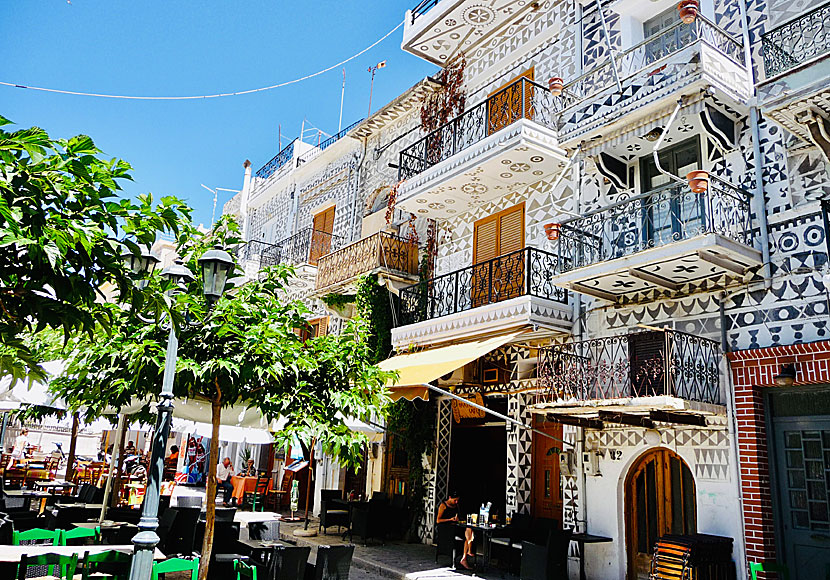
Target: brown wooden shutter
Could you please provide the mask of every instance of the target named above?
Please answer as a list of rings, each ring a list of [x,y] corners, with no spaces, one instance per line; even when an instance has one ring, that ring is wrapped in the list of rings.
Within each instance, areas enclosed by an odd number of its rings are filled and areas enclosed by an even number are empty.
[[[318,337],[327,335],[328,317],[324,317],[315,321],[315,332],[314,336]]]
[[[331,235],[333,230],[336,206],[333,206],[315,215],[313,219],[313,228],[310,252],[309,253],[309,263],[315,265],[320,257],[329,253],[331,246]]]
[[[499,221],[499,256],[522,250],[524,246],[524,218],[523,205],[519,205],[507,213],[501,215]]]
[[[518,104],[517,95],[513,90],[502,92],[501,91],[522,77],[534,81],[534,67],[530,68],[490,93],[489,97],[490,103],[488,110],[488,135],[508,126],[520,118],[533,118],[530,114],[533,100],[533,86],[527,83],[525,85],[525,95],[524,112]],[[519,85],[513,89],[520,92],[523,88]]]
[[[477,264],[494,258],[499,255],[498,247],[499,227],[498,214],[483,219],[475,224],[474,235],[474,250],[473,263]]]

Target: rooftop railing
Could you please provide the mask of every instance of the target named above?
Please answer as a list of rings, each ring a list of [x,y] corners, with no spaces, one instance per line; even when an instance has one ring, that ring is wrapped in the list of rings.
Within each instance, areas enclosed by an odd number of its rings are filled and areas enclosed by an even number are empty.
[[[294,140],[290,144],[285,147],[273,158],[255,173],[256,177],[261,179],[265,179],[271,176],[277,172],[288,163],[290,162],[293,157],[294,149]]]
[[[821,56],[830,52],[830,1],[780,26],[765,33],[762,37],[762,48],[766,77],[772,77],[792,69],[814,58]]]
[[[704,17],[699,15],[694,22],[687,24],[680,21],[666,29],[615,55],[616,68],[622,84],[645,71],[650,75],[661,73],[669,58],[697,42],[705,42],[742,67],[744,63],[743,41],[739,38],[734,37]],[[564,110],[615,85],[614,69],[610,59],[606,59],[576,79],[567,83],[561,96],[557,98],[557,110]]]
[[[281,261],[293,264],[309,264],[316,265],[321,257],[344,246],[346,238],[311,228],[305,228],[292,236],[277,243],[281,249],[280,253]]]
[[[554,98],[546,87],[522,77],[420,139],[400,152],[399,180],[408,179],[447,159],[502,129],[521,119],[527,119],[552,128],[555,126]]]
[[[439,3],[439,0],[423,0],[412,9],[412,22],[414,23],[417,18],[427,12],[433,7]]]
[[[540,391],[536,402],[576,401],[597,401],[641,397],[666,396],[712,404],[722,404],[719,382],[720,347],[717,342],[694,335],[668,329],[649,332],[593,339],[539,348],[538,374]]]
[[[557,256],[535,248],[530,247],[403,288],[400,292],[400,320],[403,325],[412,324],[527,295],[547,299],[564,304],[568,303],[568,291],[552,284],[551,278],[556,268]]]
[[[319,289],[328,287],[338,283],[354,279],[359,276],[380,268],[406,273],[417,276],[418,270],[418,248],[416,244],[387,232],[379,232],[323,256],[318,261],[318,272],[315,286]]]
[[[709,187],[702,193],[694,193],[687,184],[672,183],[655,190],[624,200],[562,223],[559,237],[555,244],[559,273],[634,254],[652,248],[666,245],[709,233],[717,233],[749,246],[753,246],[753,233],[749,193],[710,175]]]
[[[360,119],[334,135],[320,142],[315,148],[308,151],[297,158],[297,165],[310,161],[324,150],[345,136],[350,131],[364,121]]]

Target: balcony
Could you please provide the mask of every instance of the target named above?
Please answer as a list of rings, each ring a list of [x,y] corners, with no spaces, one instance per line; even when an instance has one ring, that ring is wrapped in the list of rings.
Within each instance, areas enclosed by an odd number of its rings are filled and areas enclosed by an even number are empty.
[[[762,265],[761,253],[753,247],[754,236],[748,193],[710,175],[708,190],[703,193],[695,193],[685,184],[673,183],[656,190],[611,205],[561,224],[561,233],[555,243],[558,269],[553,279],[554,283],[578,292],[617,303],[634,294],[652,290],[675,292],[683,291],[688,285],[726,278],[742,278],[750,269]]]
[[[335,292],[346,293],[360,275],[379,274],[393,284],[410,284],[418,280],[418,248],[416,244],[386,232],[379,232],[319,258],[316,288],[321,294]]]
[[[397,348],[473,338],[478,336],[520,330],[529,330],[521,338],[550,336],[570,332],[572,324],[567,291],[552,284],[552,274],[556,268],[557,257],[534,247],[521,250],[404,288],[400,292],[399,327],[392,330],[392,344]]]
[[[285,147],[273,158],[262,167],[255,173],[256,178],[263,180],[267,179],[275,174],[280,172],[281,169],[288,166],[294,155],[294,140],[290,144]]]
[[[364,119],[361,118],[336,134],[324,140],[313,147],[303,154],[297,157],[297,167],[312,160],[325,150],[345,136],[353,129],[362,123]]]
[[[523,17],[536,3],[523,0],[496,0],[486,3],[473,3],[454,0],[423,0],[414,8],[407,12],[403,36],[402,49],[439,66],[444,66],[462,51],[469,54],[489,40],[499,30]]]
[[[562,147],[573,147],[582,141],[613,133],[642,115],[653,122],[656,116],[668,117],[681,94],[698,99],[701,90],[710,86],[718,88],[718,96],[737,110],[746,110],[750,94],[750,76],[745,65],[742,39],[729,34],[701,15],[691,24],[678,23],[614,56],[616,69],[622,91],[618,88],[611,59],[602,61],[579,77],[565,84],[562,96],[558,97],[556,107],[561,116],[559,137]]]
[[[764,34],[762,38],[762,47],[766,77],[758,86],[759,101],[764,114],[807,142],[818,146],[830,162],[830,123],[827,119],[830,114],[830,93],[827,89],[830,84],[830,2],[818,7]]]
[[[719,379],[720,348],[716,342],[690,334],[668,329],[664,329],[562,344],[539,349],[538,386],[534,410],[564,423],[602,429],[604,421],[653,428],[655,421],[705,426],[706,415],[724,415],[725,409]]]
[[[482,204],[499,198],[515,190],[549,178],[557,173],[566,160],[565,152],[559,148],[555,130],[554,99],[547,88],[525,78],[520,78],[400,152],[399,179],[403,181],[397,192],[397,207],[421,217],[444,219],[470,210]]]

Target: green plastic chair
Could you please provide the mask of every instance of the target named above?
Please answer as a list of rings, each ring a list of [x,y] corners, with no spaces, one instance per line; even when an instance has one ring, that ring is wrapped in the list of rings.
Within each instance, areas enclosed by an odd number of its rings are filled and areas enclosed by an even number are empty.
[[[257,505],[259,502],[259,511],[264,511],[264,501],[270,481],[270,477],[267,475],[259,475],[256,481],[255,487],[253,492],[246,492],[243,503],[250,503],[252,511],[257,511]]]
[[[27,576],[28,568],[34,566],[49,566],[49,576],[54,576],[54,568],[57,567],[60,572],[59,578],[62,580],[73,580],[78,560],[78,554],[68,555],[51,554],[50,553],[38,555],[23,555],[18,566],[17,580],[25,580]]]
[[[750,564],[751,580],[757,580],[757,576],[758,572],[773,572],[778,574],[779,580],[789,580],[789,571],[787,566],[779,564],[775,562],[752,562]]]
[[[241,580],[244,578],[252,580],[257,580],[257,567],[254,565],[250,565],[240,560],[236,559],[234,562],[234,570],[236,573],[236,580]]]
[[[191,580],[197,580],[198,576],[199,562],[199,557],[194,557],[193,559],[175,558],[170,559],[160,562],[154,562],[152,569],[151,580],[159,580],[159,575],[174,572],[191,572]]]
[[[101,530],[100,526],[97,526],[91,529],[85,528],[75,528],[68,530],[62,530],[60,545],[64,546],[68,545],[67,541],[88,538],[93,538],[93,544],[101,544]]]
[[[81,580],[89,580],[93,574],[96,579],[104,577],[111,578],[126,577],[129,573],[129,568],[131,561],[131,554],[114,550],[104,551],[105,552],[94,553],[86,552],[82,561],[82,575]],[[124,571],[120,573],[111,571],[115,567],[121,567]]]
[[[60,545],[62,530],[50,530],[38,528],[34,528],[26,531],[13,531],[13,545],[19,546],[23,541],[44,542],[51,542],[51,545],[56,546]],[[54,575],[54,566],[50,566],[48,570],[49,575]]]

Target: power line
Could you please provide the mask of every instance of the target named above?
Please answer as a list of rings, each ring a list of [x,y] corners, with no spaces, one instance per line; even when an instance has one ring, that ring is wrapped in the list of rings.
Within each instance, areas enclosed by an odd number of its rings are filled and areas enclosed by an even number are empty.
[[[23,89],[78,96],[102,98],[132,100],[152,100],[156,101],[173,100],[190,100],[226,97],[243,95],[272,90],[301,82],[323,74],[341,66],[361,56],[385,40],[404,25],[403,21],[385,35],[363,50],[344,60],[314,73],[295,79],[264,87],[239,91],[202,95],[170,96],[155,96],[121,95],[76,91],[24,85],[23,84],[0,81],[0,85]]]

